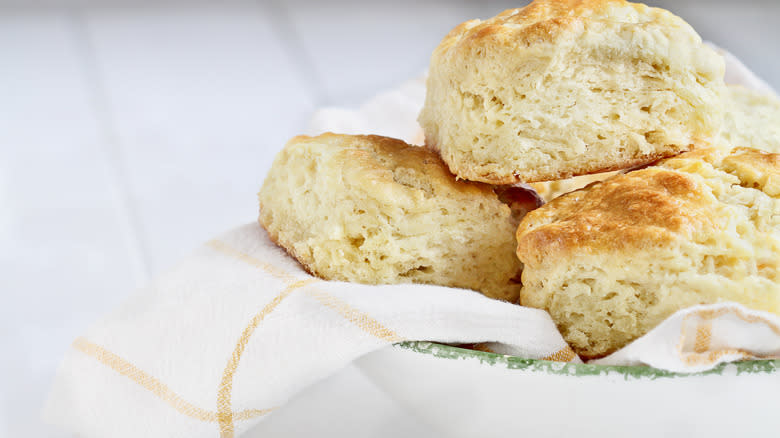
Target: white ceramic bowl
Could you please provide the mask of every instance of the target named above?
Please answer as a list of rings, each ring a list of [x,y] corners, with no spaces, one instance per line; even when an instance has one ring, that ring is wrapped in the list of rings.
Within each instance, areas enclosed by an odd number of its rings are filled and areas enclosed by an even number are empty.
[[[585,437],[678,437],[705,436],[709,437],[780,436],[780,361],[769,360],[724,364],[711,371],[694,374],[678,374],[647,367],[606,366],[564,363],[525,359],[424,342],[408,342],[391,346],[363,357],[357,363],[358,367],[381,388],[423,420],[447,436],[467,437],[520,436],[528,432],[537,437],[570,436]]]

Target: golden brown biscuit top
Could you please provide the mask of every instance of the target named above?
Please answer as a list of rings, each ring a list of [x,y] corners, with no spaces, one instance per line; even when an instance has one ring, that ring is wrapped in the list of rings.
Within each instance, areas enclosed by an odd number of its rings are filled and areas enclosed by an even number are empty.
[[[561,197],[528,214],[520,225],[517,235],[522,262],[529,263],[560,254],[576,252],[588,253],[630,247],[647,248],[669,242],[676,234],[689,235],[702,224],[709,222],[712,212],[708,207],[701,187],[696,181],[682,173],[653,167],[613,177],[606,181]]]
[[[581,30],[586,21],[599,21],[619,23],[648,23],[653,22],[664,23],[679,22],[685,24],[682,20],[665,10],[623,0],[536,0],[523,8],[509,9],[488,20],[471,20],[463,23],[451,31],[439,46],[439,50],[445,50],[458,43],[468,46],[476,46],[494,43],[520,43],[526,46],[542,42],[550,43],[567,32]]]
[[[599,253],[608,250],[647,250],[657,246],[673,244],[677,239],[706,241],[709,231],[723,227],[729,219],[727,214],[720,214],[730,186],[740,186],[750,189],[756,189],[773,198],[780,197],[780,154],[773,154],[749,148],[735,148],[729,153],[715,148],[701,149],[659,162],[654,166],[620,175],[563,196],[528,214],[518,228],[518,254],[524,263],[541,263],[544,259],[553,260],[559,255]]]

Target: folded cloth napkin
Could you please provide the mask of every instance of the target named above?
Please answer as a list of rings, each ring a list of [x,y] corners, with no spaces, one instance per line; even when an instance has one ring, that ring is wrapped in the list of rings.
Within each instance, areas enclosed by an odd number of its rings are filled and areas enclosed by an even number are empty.
[[[719,303],[719,304],[695,306],[675,313],[642,337],[618,351],[602,359],[590,361],[589,364],[616,365],[647,365],[666,370],[681,372],[695,372],[709,370],[719,363],[751,359],[780,359],[780,317],[770,313],[751,310],[735,303]]]
[[[305,272],[291,257],[273,244],[259,224],[247,224],[211,241],[148,289],[141,292],[74,343],[58,373],[49,402],[47,417],[82,437],[231,437],[243,432],[303,388],[335,372],[363,354],[403,340],[429,340],[450,343],[477,343],[487,341],[511,347],[511,353],[525,357],[580,361],[568,347],[545,312],[492,300],[472,291],[425,285],[372,286],[319,280]]]
[[[58,371],[44,416],[80,437],[234,437],[247,430],[303,388],[331,374],[362,355],[397,342],[412,340],[476,344],[495,352],[529,358],[579,362],[545,312],[492,300],[472,291],[425,285],[374,286],[323,281],[306,273],[295,260],[273,244],[259,224],[250,223],[209,242],[74,342]],[[597,363],[610,364],[644,364],[675,371],[700,371],[729,360],[780,356],[780,318],[728,303],[687,309],[676,314],[639,340]],[[424,82],[418,79],[377,97],[357,111],[330,109],[316,114],[311,131],[329,130],[378,133],[400,137],[417,144],[422,139],[414,118],[424,97]],[[742,78],[755,78],[743,67]]]

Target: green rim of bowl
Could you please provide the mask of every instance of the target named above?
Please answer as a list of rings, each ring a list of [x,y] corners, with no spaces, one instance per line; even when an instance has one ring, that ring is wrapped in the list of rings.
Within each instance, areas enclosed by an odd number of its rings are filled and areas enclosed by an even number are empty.
[[[770,374],[777,373],[780,369],[780,360],[757,360],[728,363],[721,364],[710,370],[692,373],[684,373],[672,372],[646,366],[620,366],[585,364],[578,364],[523,358],[473,350],[438,343],[417,341],[408,341],[395,344],[399,348],[446,359],[475,359],[485,364],[513,369],[552,374],[572,376],[601,376],[609,374],[622,374],[626,379],[635,378],[651,379],[713,375],[721,375],[727,370],[736,371],[736,375],[747,374]]]

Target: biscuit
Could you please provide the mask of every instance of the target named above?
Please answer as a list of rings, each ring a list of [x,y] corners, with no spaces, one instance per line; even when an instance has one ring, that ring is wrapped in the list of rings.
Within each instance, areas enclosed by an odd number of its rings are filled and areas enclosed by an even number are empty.
[[[727,146],[748,146],[775,153],[780,153],[780,101],[776,96],[751,90],[741,86],[730,86],[727,89],[725,100],[725,114],[723,128],[721,134],[721,143]]]
[[[561,197],[528,214],[518,228],[518,256],[523,263],[521,305],[548,310],[564,337],[578,354],[587,359],[608,355],[644,334],[676,311],[694,305],[728,301],[740,303],[750,308],[780,314],[780,155],[747,148],[736,148],[731,151],[709,148],[686,153],[646,168],[618,175]]]
[[[328,134],[315,137],[298,136],[292,139],[277,156],[259,193],[260,211],[259,220],[274,241],[283,247],[312,273],[326,279],[378,284],[417,282],[472,289],[494,298],[516,302],[520,291],[519,276],[521,265],[515,254],[516,243],[514,235],[524,210],[536,207],[536,201],[520,189],[503,189],[501,195],[514,209],[502,202],[492,187],[484,184],[456,180],[436,154],[429,150],[386,137]]]
[[[474,20],[465,22],[451,31],[434,51],[430,63],[425,104],[418,119],[425,132],[426,146],[438,151],[453,173],[464,179],[496,184],[558,180],[577,175],[622,169],[648,163],[691,149],[694,144],[710,143],[717,137],[723,120],[724,59],[702,43],[700,36],[685,21],[665,10],[619,0],[537,0],[524,8],[508,10],[486,21]]]

